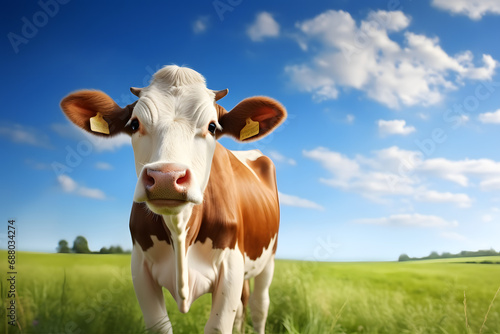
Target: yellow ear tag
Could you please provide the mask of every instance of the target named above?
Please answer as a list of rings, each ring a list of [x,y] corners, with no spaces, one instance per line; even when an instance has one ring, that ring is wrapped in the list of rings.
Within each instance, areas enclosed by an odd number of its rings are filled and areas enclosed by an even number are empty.
[[[240,140],[242,141],[246,139],[254,136],[258,134],[259,132],[259,122],[253,121],[252,122],[251,118],[247,118],[246,120],[246,124],[242,129],[240,132]]]
[[[107,122],[103,119],[102,115],[98,112],[96,116],[91,118],[90,119],[90,127],[93,132],[96,132],[106,134],[110,134],[109,130],[109,126]]]

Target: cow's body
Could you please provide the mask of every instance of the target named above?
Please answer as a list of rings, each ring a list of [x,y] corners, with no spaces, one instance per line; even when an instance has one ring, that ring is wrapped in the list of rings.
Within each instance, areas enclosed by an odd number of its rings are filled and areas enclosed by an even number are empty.
[[[229,112],[216,103],[227,94],[227,90],[217,92],[207,89],[204,77],[191,69],[168,65],[156,73],[150,85],[142,89],[130,89],[140,99],[125,108],[119,107],[110,97],[100,91],[81,91],[68,95],[61,103],[61,107],[70,120],[85,130],[97,135],[111,136],[123,132],[131,135],[138,178],[130,220],[130,229],[133,241],[132,274],[135,290],[148,329],[157,333],[172,333],[172,327],[165,308],[162,287],[168,289],[182,312],[187,312],[194,300],[206,293],[212,293],[212,309],[205,329],[206,333],[232,333],[233,324],[240,330],[244,316],[244,307],[249,299],[254,329],[263,334],[269,305],[268,290],[272,280],[279,225],[279,205],[274,166],[270,160],[257,150],[230,152],[215,141],[222,135],[228,135],[240,141],[256,140],[268,134],[286,118],[286,111],[277,101],[264,97],[254,97],[243,100]],[[244,281],[254,277],[254,289],[249,298],[249,284]]]
[[[183,278],[180,287],[187,286],[187,295],[182,298],[177,281],[176,273],[184,271],[175,253],[177,235],[172,235],[163,217],[152,213],[143,203],[134,203],[130,221],[130,229],[134,245],[133,251],[132,270],[136,290],[158,290],[156,286],[148,286],[144,289],[144,285],[157,285],[165,287],[176,301],[181,312],[187,312],[194,300],[206,293],[216,293],[227,284],[224,271],[231,270],[232,281],[242,286],[226,298],[239,303],[232,306],[235,310],[241,309],[240,298],[244,279],[249,279],[272,270],[277,241],[279,222],[279,206],[274,167],[271,160],[257,151],[239,152],[231,152],[218,144],[213,158],[211,172],[203,203],[194,207],[185,232],[185,264],[188,272]],[[158,309],[149,313],[155,325],[166,320],[164,304],[160,302]],[[216,321],[219,310],[213,308],[210,321]],[[228,317],[226,326],[232,327],[234,319]],[[255,316],[254,321],[260,320]]]

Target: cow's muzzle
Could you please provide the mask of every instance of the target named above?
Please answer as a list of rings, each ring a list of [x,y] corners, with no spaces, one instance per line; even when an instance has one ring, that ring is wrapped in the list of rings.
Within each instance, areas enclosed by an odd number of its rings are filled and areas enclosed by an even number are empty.
[[[150,167],[145,167],[141,174],[141,179],[145,192],[145,201],[150,205],[157,207],[177,207],[191,202],[198,205],[200,201],[193,193],[193,175],[189,168],[181,164],[169,163],[159,165],[155,165]]]

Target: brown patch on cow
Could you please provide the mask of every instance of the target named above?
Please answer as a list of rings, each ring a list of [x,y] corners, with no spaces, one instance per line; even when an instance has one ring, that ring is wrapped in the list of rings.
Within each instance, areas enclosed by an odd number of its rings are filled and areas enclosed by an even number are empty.
[[[153,246],[152,236],[156,236],[158,240],[166,241],[169,244],[171,244],[171,235],[164,222],[162,216],[156,214],[148,209],[145,203],[138,203],[134,202],[132,207],[129,226],[133,243],[138,243],[144,251]]]
[[[256,183],[255,176],[250,170],[233,155],[232,162],[235,173],[238,177],[235,180],[239,193],[241,205],[241,219],[243,223],[239,236],[239,245],[243,243],[243,250],[250,259],[254,260],[261,256],[262,252],[269,247],[270,241],[277,235],[279,227],[279,202],[276,184],[275,169],[271,160],[266,157],[261,157],[253,162],[248,162],[250,166],[254,171],[262,182],[262,184]]]
[[[235,248],[236,241],[241,252],[246,254],[250,259],[255,260],[261,255],[264,249],[268,248],[271,240],[277,235],[279,226],[279,204],[277,191],[274,165],[268,157],[261,157],[252,163],[252,167],[263,184],[259,184],[251,170],[227,149],[217,143],[208,184],[205,192],[204,203],[195,207],[189,225],[192,232],[198,231],[195,241],[205,242],[208,237],[212,240],[214,248]],[[186,244],[191,244],[192,240],[188,240]]]
[[[228,152],[230,152],[217,142],[217,144],[212,162],[211,171],[208,184],[204,194],[204,202],[195,207],[190,224],[192,230],[198,230],[196,241],[204,242],[208,237],[212,240],[214,248],[235,248],[238,235],[238,227],[240,219],[239,209],[237,201],[239,191],[235,186],[235,179]],[[197,218],[192,219],[196,212]]]

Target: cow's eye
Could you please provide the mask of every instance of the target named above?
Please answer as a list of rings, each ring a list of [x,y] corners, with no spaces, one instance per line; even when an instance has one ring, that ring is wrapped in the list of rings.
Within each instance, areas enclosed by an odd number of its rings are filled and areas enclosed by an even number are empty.
[[[215,134],[217,126],[216,126],[215,122],[211,122],[208,127],[208,131],[213,135]]]
[[[136,132],[139,128],[140,124],[137,118],[136,118],[132,120],[130,124],[130,127],[133,132]]]

